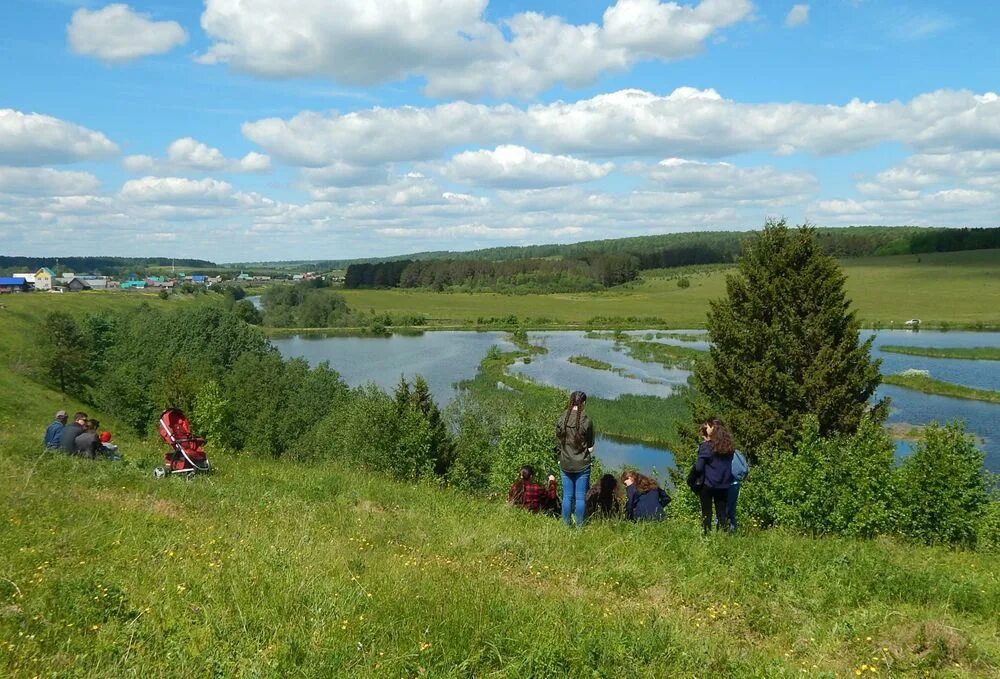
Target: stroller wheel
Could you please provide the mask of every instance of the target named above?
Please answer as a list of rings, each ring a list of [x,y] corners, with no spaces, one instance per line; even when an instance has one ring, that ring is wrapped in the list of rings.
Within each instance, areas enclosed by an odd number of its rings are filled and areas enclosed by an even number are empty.
[[[165,477],[166,473],[165,469],[161,467],[156,467],[153,471],[153,476],[157,479],[161,479]]]

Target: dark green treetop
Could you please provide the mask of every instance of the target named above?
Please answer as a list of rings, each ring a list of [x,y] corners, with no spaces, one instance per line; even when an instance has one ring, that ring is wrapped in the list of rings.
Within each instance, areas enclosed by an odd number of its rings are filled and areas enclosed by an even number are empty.
[[[707,323],[712,342],[709,359],[695,366],[695,385],[715,413],[729,423],[741,447],[753,454],[768,446],[789,450],[806,414],[817,417],[820,435],[855,432],[880,381],[879,361],[870,359],[871,340],[859,341],[860,326],[844,290],[845,277],[835,259],[820,252],[811,227],[789,228],[784,220],[766,222],[764,230],[745,242],[736,273],[727,276],[727,297],[710,302]],[[876,407],[883,418],[887,404],[881,401]]]

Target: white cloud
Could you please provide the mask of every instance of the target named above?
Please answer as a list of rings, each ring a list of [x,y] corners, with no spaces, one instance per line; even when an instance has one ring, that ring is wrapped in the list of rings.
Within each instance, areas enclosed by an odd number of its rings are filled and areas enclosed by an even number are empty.
[[[783,172],[769,166],[741,167],[725,162],[708,163],[676,158],[670,158],[662,161],[654,167],[645,169],[645,173],[661,188],[681,193],[688,192],[708,193],[714,199],[782,202],[799,199],[818,190],[818,182],[813,174],[806,172]]]
[[[96,177],[88,172],[62,171],[46,168],[0,167],[0,193],[57,196],[69,196],[94,192],[99,188],[100,183]]]
[[[73,52],[112,63],[128,62],[145,56],[165,53],[187,41],[187,34],[176,21],[153,21],[146,15],[137,13],[124,4],[111,4],[99,10],[80,9],[75,12],[67,29],[69,45]]]
[[[179,177],[148,177],[126,181],[120,192],[121,197],[130,201],[146,203],[179,204],[216,203],[232,201],[234,197],[233,186],[226,182],[208,178],[197,180]]]
[[[521,12],[494,24],[482,19],[489,0],[397,0],[361,3],[354,0],[208,0],[201,21],[204,31],[216,41],[200,59],[206,63],[226,63],[238,70],[269,77],[326,76],[350,85],[368,85],[416,76],[425,78],[427,92],[433,96],[493,94],[497,96],[530,96],[561,82],[573,87],[591,83],[604,72],[624,70],[642,59],[678,59],[700,53],[708,37],[748,17],[753,7],[749,0],[705,0],[693,6],[655,0],[619,0],[604,13],[603,24],[574,25],[536,12]]]
[[[785,27],[792,28],[800,26],[808,23],[810,7],[808,4],[796,4],[791,9],[786,16],[784,23]]]
[[[505,188],[538,188],[564,185],[595,180],[607,176],[614,167],[612,163],[597,164],[568,156],[536,153],[524,147],[513,145],[502,145],[493,150],[466,151],[457,155],[442,169],[444,174],[455,181],[483,186]]]
[[[488,106],[458,101],[430,107],[375,108],[343,114],[301,113],[288,120],[273,118],[243,124],[243,133],[269,153],[293,165],[318,167],[343,163],[365,166],[394,161],[434,160],[450,150],[468,146],[523,144],[548,153],[605,156],[633,155],[714,158],[747,152],[843,154],[894,141],[924,152],[1000,147],[1000,97],[994,93],[942,90],[920,95],[905,103],[851,101],[846,104],[743,103],[724,98],[714,91],[680,87],[664,97],[639,90],[624,90],[574,102],[558,102],[521,108],[507,104]]]
[[[148,155],[131,155],[123,159],[123,166],[129,171],[135,173],[161,172],[166,173],[190,170],[205,172],[227,171],[232,172],[262,173],[270,170],[270,157],[253,151],[238,160],[227,159],[219,149],[209,146],[190,137],[184,137],[174,141],[168,146],[165,159],[160,160]]]
[[[118,153],[118,147],[101,133],[46,115],[34,113],[24,113],[11,109],[0,109],[0,164],[32,166],[66,163],[104,158]]]

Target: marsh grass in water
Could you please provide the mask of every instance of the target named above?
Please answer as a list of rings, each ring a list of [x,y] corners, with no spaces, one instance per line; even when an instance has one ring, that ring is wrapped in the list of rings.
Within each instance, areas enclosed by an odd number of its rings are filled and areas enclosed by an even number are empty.
[[[1000,403],[1000,392],[996,391],[977,389],[936,379],[924,374],[907,373],[883,375],[883,383],[906,388],[929,394],[963,399],[983,401],[991,403]]]
[[[944,347],[921,347],[894,345],[882,345],[879,349],[885,352],[916,356],[951,359],[976,360],[1000,360],[1000,347],[968,347],[964,348]]]

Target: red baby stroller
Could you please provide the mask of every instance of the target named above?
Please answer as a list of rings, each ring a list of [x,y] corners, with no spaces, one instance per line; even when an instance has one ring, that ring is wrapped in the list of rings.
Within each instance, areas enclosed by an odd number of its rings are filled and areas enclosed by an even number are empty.
[[[159,420],[159,432],[162,439],[171,446],[171,451],[164,455],[164,467],[154,468],[154,477],[162,478],[169,474],[184,474],[190,477],[199,472],[210,472],[211,467],[203,447],[205,440],[192,435],[189,421],[181,410],[169,409],[163,412]]]

